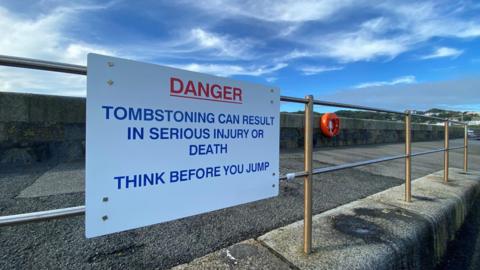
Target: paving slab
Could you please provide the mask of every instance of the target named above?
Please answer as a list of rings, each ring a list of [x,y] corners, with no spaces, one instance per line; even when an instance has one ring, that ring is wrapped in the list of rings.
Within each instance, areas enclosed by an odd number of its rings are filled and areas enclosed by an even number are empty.
[[[413,266],[427,269],[433,265],[433,261],[426,261],[421,258],[431,257],[431,249],[420,246],[413,251],[407,247],[416,242],[430,244],[433,240],[428,232],[430,228],[426,219],[403,209],[366,200],[360,200],[314,216],[313,221],[312,253],[308,256],[303,254],[302,248],[303,244],[303,222],[301,221],[268,233],[257,238],[300,269],[393,269],[400,261],[405,270]],[[406,260],[407,257],[415,258],[412,260]]]
[[[84,162],[73,162],[71,163],[62,163],[47,171],[36,180],[33,184],[22,190],[17,197],[20,198],[29,198],[47,196],[58,194],[85,192],[84,169]]]
[[[477,180],[461,179],[452,179],[446,185],[443,181],[443,172],[439,173],[438,172],[416,180],[412,184],[412,202],[408,203],[404,201],[404,185],[392,188],[368,197],[368,199],[378,202],[403,208],[410,212],[418,214],[428,219],[434,233],[434,237],[435,261],[440,261],[446,250],[448,242],[453,239],[457,230],[461,227],[468,212],[470,206],[478,194],[479,188],[478,176]],[[450,168],[451,173],[459,170]]]
[[[257,239],[300,269],[432,269],[438,264],[445,253],[448,242],[453,239],[455,233],[461,226],[472,204],[479,194],[480,172],[474,171],[462,177],[461,170],[451,168],[452,180],[445,185],[439,172],[413,181],[413,202],[409,203],[404,202],[404,185],[398,186],[354,202],[314,216],[313,221],[312,254],[307,256],[302,253],[303,239],[303,220],[270,232]]]
[[[282,260],[265,247],[258,242],[252,239],[250,239],[212,253],[200,258],[196,259],[192,262],[174,267],[172,270],[186,270],[209,269],[236,269],[240,270],[247,269],[261,269],[284,270],[295,269],[288,263]]]

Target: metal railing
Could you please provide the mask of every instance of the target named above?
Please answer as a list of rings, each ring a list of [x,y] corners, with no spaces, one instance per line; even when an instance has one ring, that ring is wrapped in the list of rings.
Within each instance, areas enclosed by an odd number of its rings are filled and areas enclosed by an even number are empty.
[[[457,149],[464,149],[463,171],[467,173],[468,167],[468,127],[466,123],[447,119],[416,114],[411,113],[410,111],[402,112],[385,109],[326,101],[316,100],[310,95],[303,98],[281,96],[280,100],[284,102],[300,103],[305,105],[304,167],[304,171],[289,173],[279,176],[279,180],[289,180],[300,177],[304,177],[304,242],[303,251],[307,254],[311,253],[312,241],[312,185],[313,175],[342,170],[383,162],[405,158],[405,201],[410,203],[412,198],[411,185],[411,157],[425,155],[440,152],[444,152],[444,182],[448,182],[449,151]],[[401,115],[405,117],[405,154],[343,164],[320,168],[313,168],[313,145],[314,105],[355,109]],[[411,150],[411,120],[413,116],[417,117],[421,117],[444,122],[444,148],[437,149],[414,153]],[[0,55],[0,65],[73,74],[87,75],[87,68],[84,66],[75,65]],[[85,206],[74,207],[20,214],[0,217],[0,227],[74,216],[85,214]],[[449,148],[449,135],[448,133],[450,124],[458,124],[464,126],[464,146]]]

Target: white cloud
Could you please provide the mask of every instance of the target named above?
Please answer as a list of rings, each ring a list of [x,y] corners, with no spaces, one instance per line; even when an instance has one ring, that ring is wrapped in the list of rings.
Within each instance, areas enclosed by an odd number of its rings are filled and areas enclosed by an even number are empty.
[[[278,77],[267,77],[264,79],[268,82],[274,82],[278,80]]]
[[[256,49],[262,45],[262,41],[246,38],[237,38],[231,35],[213,32],[200,27],[196,27],[188,30],[181,30],[177,32],[171,37],[159,40],[158,39],[136,40],[131,43],[126,43],[119,45],[123,54],[129,58],[144,61],[152,61],[152,59],[160,59],[161,62],[184,60],[205,62],[206,61],[214,62],[219,61],[234,61],[243,60],[250,61],[258,59]]]
[[[456,11],[456,7],[463,4],[459,2],[452,2],[423,1],[414,3],[398,3],[386,2],[384,9],[390,9],[392,13],[397,18],[396,28],[403,30],[413,39],[419,41],[423,41],[435,37],[471,38],[480,36],[480,21],[477,19],[469,19],[462,14]]]
[[[402,84],[409,84],[416,83],[416,79],[415,76],[414,76],[408,75],[410,76],[405,76],[392,79],[394,80],[386,81],[381,81],[367,82],[356,85],[354,88],[365,88],[383,86],[393,85]]]
[[[455,80],[430,83],[398,84],[394,85],[386,85],[368,88],[339,90],[329,95],[324,96],[325,100],[382,108],[387,108],[393,110],[403,111],[407,109],[420,110],[424,110],[432,108],[437,108],[465,110],[473,108],[480,108],[480,95],[478,95],[478,85],[480,85],[480,79],[472,77]],[[458,107],[460,104],[463,108]]]
[[[115,48],[109,48],[76,40],[74,37],[69,36],[66,30],[71,22],[76,20],[84,11],[90,11],[107,7],[110,3],[105,6],[85,6],[61,7],[54,9],[49,13],[27,19],[20,17],[0,6],[0,29],[2,29],[2,37],[0,41],[0,54],[18,56],[65,63],[86,65],[86,55],[91,52],[109,55],[117,55],[126,48],[132,58],[143,59],[156,56],[159,49],[149,52],[147,48],[151,46],[139,46],[135,49],[129,50],[128,46]],[[74,75],[5,67],[0,67],[0,91],[17,92],[27,92],[49,94],[84,96],[86,92],[84,76]],[[229,37],[218,35],[199,28],[191,30],[188,35],[181,38],[181,42],[172,42],[160,49],[165,54],[173,54],[176,50],[179,55],[204,50],[213,50],[212,54],[220,58],[231,57],[240,58],[248,53],[249,43],[244,40],[233,40]],[[244,74],[256,76],[272,72],[272,68],[258,67],[246,68],[238,65],[203,65],[194,64],[187,66],[188,69],[228,76],[239,74]]]
[[[302,50],[294,49],[294,50],[286,54],[276,58],[275,61],[288,61],[300,58],[307,58],[315,56],[311,51]]]
[[[82,65],[86,64],[86,53],[91,52],[114,55],[114,51],[98,46],[79,42],[65,35],[62,27],[67,27],[68,23],[73,19],[79,10],[87,10],[86,5],[81,7],[61,8],[54,9],[51,13],[29,19],[19,18],[4,8],[0,7],[0,29],[2,29],[2,37],[0,41],[0,54],[17,56]],[[0,91],[19,92],[30,92],[78,96],[85,95],[85,78],[81,76],[12,68],[0,67]],[[102,6],[95,6],[90,8],[105,8]]]
[[[73,64],[86,64],[86,53],[93,52],[115,54],[111,50],[98,46],[77,41],[68,36],[64,30],[75,17],[80,10],[85,10],[88,8],[83,6],[78,9],[74,7],[70,8],[65,7],[54,9],[51,13],[28,20],[17,16],[4,8],[0,7],[0,29],[2,29],[2,39],[0,39],[0,54],[21,56],[61,62],[65,62]]]
[[[427,59],[442,58],[446,57],[455,58],[462,54],[463,52],[463,50],[459,50],[454,48],[445,47],[441,47],[436,49],[430,54],[422,56],[421,59]]]
[[[224,39],[214,34],[210,33],[207,32],[202,29],[196,28],[197,29],[192,29],[191,33],[194,38],[198,41],[201,46],[209,48],[211,47],[223,49],[225,47],[226,43]]]
[[[393,58],[407,50],[407,45],[402,38],[397,38],[391,39],[374,36],[366,31],[362,30],[352,33],[339,33],[326,36],[319,41],[316,49],[318,52],[317,54],[325,57],[334,58],[343,63],[372,60],[381,57]]]
[[[245,59],[251,57],[252,41],[245,39],[237,39],[230,36],[213,33],[201,28],[196,28],[180,34],[179,38],[163,42],[158,46],[150,44],[123,44],[114,48],[85,43],[69,35],[67,30],[70,24],[79,18],[82,12],[97,10],[112,5],[110,3],[105,6],[83,6],[61,7],[55,8],[49,13],[43,14],[26,19],[15,14],[0,6],[0,29],[2,29],[2,37],[0,41],[0,54],[82,65],[86,65],[86,55],[91,52],[102,54],[121,56],[148,61],[158,57],[176,55],[195,58],[195,55],[204,55],[204,59],[212,60]],[[0,91],[19,92],[82,96],[86,93],[84,76],[73,75],[7,67],[0,67]],[[190,70],[223,76],[242,75],[260,76],[271,73],[287,66],[284,62],[269,66],[251,64],[246,66],[234,64],[193,64],[178,66]]]
[[[213,13],[217,16],[230,19],[246,17],[259,19],[267,23],[276,25],[277,33],[274,37],[283,38],[287,41],[298,45],[291,53],[284,53],[276,58],[282,61],[286,61],[299,58],[313,58],[324,57],[331,58],[343,63],[362,61],[370,61],[383,58],[389,60],[394,58],[403,53],[416,49],[420,44],[425,43],[436,37],[457,38],[462,39],[480,37],[480,19],[473,17],[464,16],[464,12],[472,9],[472,3],[462,2],[436,1],[382,1],[372,0],[350,1],[336,1],[332,0],[318,1],[308,0],[258,1],[233,1],[209,0],[208,4],[202,3],[192,4],[206,12]],[[358,21],[359,13],[366,8],[379,16]],[[323,23],[316,30],[309,28],[308,33],[301,31],[301,27],[313,21]],[[354,18],[348,19],[351,23],[341,19]]]
[[[325,72],[341,70],[345,67],[337,66],[305,66],[298,69],[305,75],[313,75]]]
[[[183,1],[188,4],[207,11],[221,14],[226,17],[237,16],[241,16],[253,18],[266,21],[293,22],[318,21],[324,21],[329,19],[339,11],[346,7],[350,6],[354,3],[360,1],[348,0],[324,0],[320,1],[314,0],[305,0],[301,1],[295,0],[279,0],[275,1],[255,0],[238,0],[234,1],[220,0],[216,0],[198,1],[193,0],[189,1]]]
[[[312,57],[319,56],[332,58],[344,63],[362,61],[369,61],[381,58],[392,59],[405,52],[413,50],[420,44],[427,42],[433,38],[438,37],[471,38],[480,36],[480,21],[465,19],[449,12],[449,4],[439,5],[434,2],[425,1],[420,3],[404,2],[385,2],[373,8],[382,13],[381,17],[366,20],[355,29],[351,30],[343,30],[333,33],[316,36],[304,40],[307,49],[301,54],[296,54],[301,57]],[[439,54],[457,54],[461,51],[453,51],[449,49],[440,49]]]
[[[115,2],[104,5],[86,5],[82,6],[64,3],[67,7],[54,8],[40,15],[22,16],[0,7],[0,27],[2,34],[0,41],[0,54],[14,55],[75,64],[85,64],[86,53],[91,52],[120,56],[151,62],[168,63],[193,70],[224,76],[243,75],[276,77],[274,72],[301,58],[329,58],[337,62],[331,66],[306,66],[298,60],[298,68],[305,76],[338,69],[348,63],[361,61],[390,60],[403,53],[422,47],[434,38],[472,39],[480,36],[480,18],[471,16],[475,11],[469,1],[454,2],[441,0],[411,1],[343,0],[271,0],[210,0],[204,1],[180,0],[165,6],[185,4],[181,8],[187,9],[193,6],[196,10],[187,10],[196,16],[184,17],[180,16],[171,22],[176,27],[168,28],[161,39],[145,30],[146,38],[137,38],[132,43],[126,38],[124,42],[106,46],[84,42],[77,35],[86,29],[77,28],[75,34],[70,29],[72,25],[79,21],[84,12],[90,12],[112,6]],[[54,74],[46,72],[23,70],[12,68],[2,68],[0,76],[0,91],[23,91],[47,93],[72,93],[80,95],[85,93],[85,79],[81,76]],[[453,57],[460,55],[463,51],[454,48],[442,47],[422,58]],[[374,82],[362,86],[383,85],[393,85],[395,80],[384,82]],[[408,77],[402,83],[410,83]],[[177,63],[193,63],[183,65]]]
[[[391,20],[385,17],[376,17],[378,18],[371,19],[366,21],[361,24],[361,29],[367,30],[372,33],[381,33],[394,27]]]
[[[266,74],[270,74],[284,68],[288,65],[284,63],[279,63],[272,66],[249,66],[247,67],[238,65],[220,64],[204,64],[192,63],[185,65],[174,65],[175,67],[192,71],[197,72],[207,73],[219,76],[230,77],[228,76],[238,75],[261,76]]]
[[[198,49],[212,49],[216,51],[216,55],[222,57],[231,57],[239,59],[245,58],[249,58],[250,54],[251,54],[250,50],[252,46],[248,40],[242,39],[235,39],[225,35],[220,35],[215,33],[209,32],[200,28],[196,28],[192,29],[190,33],[193,40],[187,44],[190,48],[198,47]],[[188,36],[184,38],[188,40]]]

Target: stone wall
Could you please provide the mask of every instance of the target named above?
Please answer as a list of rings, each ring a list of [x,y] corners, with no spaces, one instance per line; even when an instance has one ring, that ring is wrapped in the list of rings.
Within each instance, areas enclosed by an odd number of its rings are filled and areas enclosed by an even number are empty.
[[[333,138],[326,137],[321,133],[319,125],[320,121],[320,117],[316,116],[314,120],[314,147],[357,145],[405,142],[405,131],[404,122],[371,120],[363,119],[340,118],[340,131],[339,135]],[[304,114],[281,113],[281,121],[280,144],[281,149],[290,149],[303,147],[304,141]],[[420,124],[412,124],[412,141],[423,141],[444,140],[444,126]],[[450,138],[459,138],[463,137],[464,131],[462,127],[456,126],[451,126],[449,134]]]
[[[85,98],[80,98],[10,93],[0,92],[0,164],[22,164],[49,161],[55,162],[76,160],[84,158],[85,150]]]
[[[17,164],[26,164],[40,162],[56,162],[78,160],[84,159],[85,153],[85,98],[80,98],[10,93],[0,92],[0,165]],[[341,118],[341,131],[338,137],[330,139],[323,136],[319,129],[319,118],[315,117],[314,142],[315,147],[404,142],[404,126],[401,122],[366,120],[345,118]],[[280,145],[281,149],[293,149],[302,147],[304,138],[303,127],[304,123],[303,114],[281,113],[281,132]],[[414,141],[443,139],[443,127],[414,124],[412,128]],[[454,138],[463,136],[463,130],[452,128],[450,136]]]

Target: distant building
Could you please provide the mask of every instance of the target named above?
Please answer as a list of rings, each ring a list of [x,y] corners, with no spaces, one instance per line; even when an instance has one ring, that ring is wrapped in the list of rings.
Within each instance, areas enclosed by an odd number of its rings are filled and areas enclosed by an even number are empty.
[[[467,124],[470,125],[480,125],[480,120],[474,120],[470,121],[467,121]]]

